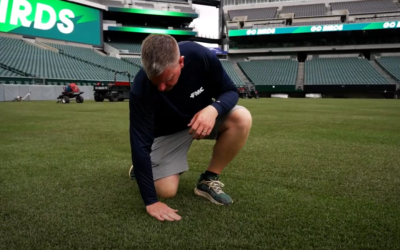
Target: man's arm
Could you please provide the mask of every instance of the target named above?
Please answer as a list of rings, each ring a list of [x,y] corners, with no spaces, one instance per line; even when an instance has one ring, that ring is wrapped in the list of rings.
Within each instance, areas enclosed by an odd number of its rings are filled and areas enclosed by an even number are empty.
[[[206,69],[209,73],[211,83],[214,90],[214,95],[215,101],[212,105],[217,111],[219,115],[224,115],[228,113],[237,103],[239,99],[239,95],[237,92],[237,87],[228,75],[222,65],[220,61],[215,54],[210,51],[206,51],[204,60],[206,64]]]
[[[151,160],[150,156],[152,143],[153,143],[153,119],[154,113],[151,100],[148,98],[139,97],[131,92],[129,105],[130,113],[130,138],[132,162],[134,166],[134,172],[142,198],[146,206],[156,203],[158,201],[154,184],[153,177]]]
[[[212,52],[207,49],[204,50],[203,58],[206,72],[208,76],[208,83],[207,83],[212,90],[212,96],[216,100],[209,106],[208,106],[196,114],[192,119],[188,125],[192,129],[188,132],[192,135],[193,139],[202,139],[210,134],[215,124],[215,121],[218,116],[222,116],[226,114],[237,104],[239,97],[236,86],[227,74],[218,58]]]
[[[154,99],[152,94],[146,95],[134,94],[136,93],[148,92],[142,89],[147,87],[150,85],[142,84],[141,81],[146,81],[143,71],[141,71],[135,76],[134,84],[135,84],[130,93],[130,100],[129,104],[130,114],[130,137],[132,161],[134,167],[134,171],[142,198],[145,204],[147,213],[153,217],[161,221],[168,220],[168,221],[181,220],[180,216],[176,214],[177,210],[171,208],[158,200],[153,178],[151,158],[151,150],[154,139],[153,129],[154,119],[154,107],[156,100]]]

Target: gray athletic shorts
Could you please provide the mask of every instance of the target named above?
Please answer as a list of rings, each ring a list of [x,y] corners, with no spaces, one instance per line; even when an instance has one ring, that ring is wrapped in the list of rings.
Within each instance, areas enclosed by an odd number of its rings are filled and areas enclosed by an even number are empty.
[[[189,134],[190,128],[171,135],[163,136],[156,138],[155,139],[152,146],[151,158],[153,170],[153,177],[154,181],[165,177],[173,175],[182,173],[188,171],[187,154],[191,145],[193,141],[192,135]],[[218,131],[220,127],[230,113],[237,109],[244,108],[243,106],[236,105],[227,115],[217,118],[213,129],[209,136],[204,139],[217,139],[218,135]]]

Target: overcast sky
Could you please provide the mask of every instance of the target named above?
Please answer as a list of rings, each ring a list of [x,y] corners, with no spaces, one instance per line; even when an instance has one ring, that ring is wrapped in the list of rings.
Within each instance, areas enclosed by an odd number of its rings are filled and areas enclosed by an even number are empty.
[[[218,15],[219,9],[214,7],[198,5],[193,4],[193,6],[198,13],[199,13],[199,17],[192,22],[190,26],[191,27],[195,27],[198,33],[198,36],[202,37],[211,38],[218,38],[218,27],[219,17]],[[219,45],[215,44],[205,44],[201,43],[202,45],[210,47],[215,47]]]

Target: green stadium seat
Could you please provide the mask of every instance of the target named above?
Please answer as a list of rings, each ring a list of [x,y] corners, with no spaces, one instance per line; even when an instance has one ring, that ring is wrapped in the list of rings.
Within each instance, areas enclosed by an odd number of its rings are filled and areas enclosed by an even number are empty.
[[[21,77],[21,76],[11,71],[1,68],[0,69],[0,77],[19,77],[17,76]]]
[[[123,58],[122,56],[122,60],[126,61],[126,62],[134,64],[139,66],[142,67],[142,65],[141,58],[124,57]]]
[[[45,43],[48,45],[58,49],[63,53],[81,60],[84,60],[92,64],[102,66],[100,67],[106,68],[117,71],[129,72],[133,78],[137,73],[139,71],[139,67],[136,67],[128,63],[123,60],[113,57],[105,56],[99,54],[92,49],[80,47],[65,45],[49,43]],[[121,76],[123,75],[117,74],[117,80],[127,81],[127,77]],[[114,78],[114,73],[110,75]]]
[[[398,82],[400,82],[400,56],[384,56],[386,57],[377,58],[375,61],[393,78]]]
[[[113,80],[114,77],[112,72],[106,70],[70,57],[48,50],[38,48],[19,39],[4,37],[0,37],[0,52],[1,56],[0,63],[10,66],[26,73],[32,74],[38,77],[56,79],[69,79],[92,80]]]
[[[388,84],[387,80],[375,70],[368,60],[356,57],[351,57],[347,58],[317,58],[305,61],[305,70],[304,85],[349,85]]]
[[[72,79],[104,81],[114,81],[114,73],[110,70],[119,71],[126,71],[130,72],[132,79],[140,68],[117,58],[99,55],[93,50],[85,48],[55,44],[49,44],[63,51],[60,53],[39,48],[19,39],[4,37],[0,37],[0,51],[1,57],[0,62],[6,65],[14,68],[26,74],[31,74],[41,78],[62,79]],[[21,76],[3,69],[0,72],[0,76]],[[116,80],[126,81],[128,77],[118,74]],[[67,55],[61,54],[66,53]]]
[[[119,50],[126,50],[130,52],[131,53],[135,53],[140,54],[141,52],[141,43],[123,43],[113,42],[109,42],[108,44],[113,47]]]
[[[238,87],[245,86],[244,82],[242,80],[234,68],[231,62],[229,61],[224,60],[220,60],[221,63],[223,67],[231,79],[235,84]]]
[[[245,74],[256,86],[259,85],[284,85],[286,86],[291,85],[295,86],[297,77],[298,66],[298,62],[296,60],[288,59],[272,59],[270,60],[256,60],[252,61],[240,62],[238,64]]]

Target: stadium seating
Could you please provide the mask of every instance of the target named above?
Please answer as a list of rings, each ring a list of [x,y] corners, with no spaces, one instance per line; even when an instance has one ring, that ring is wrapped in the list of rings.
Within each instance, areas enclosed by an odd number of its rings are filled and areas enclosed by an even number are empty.
[[[136,58],[126,57],[122,57],[121,59],[130,63],[140,66],[142,66],[141,58]]]
[[[243,86],[245,85],[241,78],[240,78],[238,74],[234,68],[231,62],[226,60],[221,60],[221,63],[227,73],[235,84],[237,86]],[[142,66],[141,58],[124,57],[121,59],[130,63]]]
[[[305,85],[351,85],[384,84],[388,84],[387,80],[375,70],[368,60],[356,57],[350,57],[348,58],[314,58],[305,62]]]
[[[190,7],[185,7],[176,5],[175,7],[174,5],[174,8],[180,10],[181,12],[188,13],[197,13]]]
[[[229,76],[235,84],[236,86],[240,87],[245,85],[244,83],[238,74],[235,70],[231,62],[226,60],[221,60],[221,63],[223,67]]]
[[[37,77],[55,79],[68,79],[91,80],[113,80],[114,76],[113,72],[105,70],[99,67],[49,50],[39,48],[19,39],[0,37],[0,51],[1,57],[0,62],[6,65],[27,73],[31,74]]]
[[[142,7],[146,9],[154,9],[154,4],[146,3],[141,3],[135,2],[134,4],[137,6]]]
[[[141,52],[141,44],[139,43],[124,43],[112,42],[108,42],[109,45],[119,50],[127,50],[132,53],[136,53],[140,54]]]
[[[66,45],[47,43],[47,45],[51,46],[60,50],[64,53],[70,56],[89,62],[93,64],[102,66],[102,67],[117,71],[125,71],[130,72],[131,76],[135,76],[138,72],[139,68],[135,66],[124,61],[114,57],[104,56],[101,55],[91,49]]]
[[[326,13],[326,9],[325,4],[310,4],[312,5],[308,5],[288,6],[283,6],[281,12],[280,10],[280,14],[289,13],[294,13],[296,18],[297,17],[305,17],[320,16],[324,16]]]
[[[347,9],[348,10],[350,14],[376,13],[381,12],[390,12],[397,11],[399,10],[392,0],[368,0],[364,1],[358,1],[340,2],[336,2],[338,3],[333,2],[330,4],[332,9],[332,11],[339,10],[343,10]]]
[[[247,21],[256,20],[260,20],[271,19],[275,18],[278,7],[274,7],[272,8],[264,8],[250,9],[232,10],[228,11],[230,20],[231,19],[232,21],[234,17],[239,16],[247,16]]]
[[[247,77],[256,85],[295,85],[297,76],[298,62],[294,60],[288,59],[276,59],[272,60],[257,60],[237,63]]]
[[[174,4],[172,3],[183,4],[188,4],[188,1],[186,0],[149,0],[152,2],[157,2],[166,3],[170,3]]]
[[[322,25],[339,24],[341,23],[340,20],[335,20],[337,21],[322,21],[306,22],[298,22],[292,23],[292,26],[305,26]]]
[[[400,62],[400,56],[386,56],[388,57],[383,57],[375,59],[376,62],[390,75],[398,82],[400,82],[400,66],[399,68]]]
[[[392,21],[396,21],[400,19],[400,16],[395,16],[391,17],[381,17],[365,18],[355,18],[354,22],[357,23],[374,22],[383,22]]]
[[[113,0],[115,1],[111,0],[89,0],[89,1],[100,4],[113,7],[123,7],[124,5],[121,0]]]
[[[17,74],[2,68],[0,68],[0,76],[5,77],[19,77],[17,76],[21,77],[21,76]]]
[[[285,22],[283,21],[268,21],[270,22],[257,23],[253,24],[250,28],[265,28],[278,27],[282,27],[286,26]],[[246,29],[246,23],[244,28],[243,26],[244,29]]]

